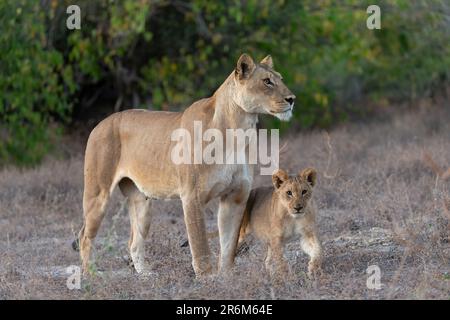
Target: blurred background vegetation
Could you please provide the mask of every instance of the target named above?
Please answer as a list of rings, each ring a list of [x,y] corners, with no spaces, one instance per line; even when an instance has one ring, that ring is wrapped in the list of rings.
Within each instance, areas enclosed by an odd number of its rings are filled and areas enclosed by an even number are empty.
[[[298,128],[326,127],[355,116],[362,117],[369,115],[371,105],[387,105],[393,101],[407,101],[435,95],[450,83],[450,3],[446,0],[406,0],[376,1],[381,8],[381,30],[369,30],[366,26],[366,8],[375,1],[276,0],[183,1],[179,0],[97,0],[93,1],[29,0],[0,0],[0,162],[30,165],[38,163],[64,131],[79,123],[90,129],[107,114],[129,108],[145,108],[155,110],[181,110],[199,98],[211,95],[233,69],[239,54],[246,52],[259,60],[269,53],[273,56],[275,68],[283,74],[286,83],[297,96],[294,121],[282,125]],[[75,3],[81,7],[81,30],[67,30],[66,25],[66,7]],[[265,119],[268,125],[280,127],[279,121]]]

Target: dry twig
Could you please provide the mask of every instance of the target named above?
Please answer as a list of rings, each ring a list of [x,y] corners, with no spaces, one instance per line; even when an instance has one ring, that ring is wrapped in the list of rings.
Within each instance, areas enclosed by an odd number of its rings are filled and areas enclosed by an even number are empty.
[[[336,178],[339,172],[339,169],[336,169],[336,171],[334,174],[330,174],[328,173],[330,169],[333,153],[333,147],[332,149],[331,139],[329,133],[325,131],[324,134],[325,139],[326,141],[328,152],[328,156],[327,165],[325,170],[323,176],[328,179],[332,179]]]

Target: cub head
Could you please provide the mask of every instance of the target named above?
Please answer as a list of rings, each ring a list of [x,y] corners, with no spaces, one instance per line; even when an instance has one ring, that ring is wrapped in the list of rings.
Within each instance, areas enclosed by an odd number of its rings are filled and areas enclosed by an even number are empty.
[[[259,63],[255,63],[251,57],[246,54],[242,54],[237,63],[234,74],[234,80],[237,90],[234,91],[234,102],[248,113],[255,113],[270,114],[284,121],[288,121],[292,117],[292,113],[295,99],[296,98],[283,82],[282,75],[273,69],[273,63],[270,55],[265,58]]]
[[[317,173],[315,169],[311,168],[306,168],[298,173],[298,175],[290,177],[283,169],[279,169],[273,173],[272,178],[273,183],[278,200],[287,210],[288,214],[297,217],[304,215],[307,207],[312,196],[312,191],[317,179]]]

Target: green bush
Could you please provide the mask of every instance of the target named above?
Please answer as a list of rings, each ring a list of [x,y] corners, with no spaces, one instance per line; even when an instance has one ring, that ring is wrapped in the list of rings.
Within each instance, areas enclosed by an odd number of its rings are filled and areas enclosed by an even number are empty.
[[[46,16],[44,12],[39,12],[40,8],[38,2],[23,1],[0,1],[0,18],[2,25],[0,36],[0,51],[1,55],[0,74],[0,137],[0,159],[8,161],[14,161],[20,164],[32,164],[40,160],[47,152],[51,145],[50,140],[61,128],[55,125],[50,125],[51,119],[57,119],[64,122],[70,114],[70,105],[68,101],[68,94],[76,90],[72,79],[71,66],[64,64],[62,53],[48,47],[48,39],[46,34],[45,23]]]
[[[286,1],[282,0],[212,1],[203,0],[183,1],[111,0],[77,1],[82,13],[81,30],[70,31],[65,28],[66,8],[73,2],[49,0],[30,5],[29,1],[4,0],[0,5],[0,15],[3,26],[0,45],[1,59],[0,89],[3,94],[0,102],[1,134],[4,139],[0,148],[1,158],[22,163],[34,163],[44,155],[50,144],[51,129],[81,115],[94,114],[106,105],[107,113],[133,107],[180,110],[199,98],[210,95],[233,69],[236,60],[243,51],[259,60],[269,53],[273,56],[276,69],[282,73],[287,84],[297,96],[295,119],[282,127],[297,123],[301,128],[325,127],[354,114],[364,114],[367,109],[362,101],[382,99],[411,99],[431,95],[438,86],[448,84],[450,65],[450,34],[448,30],[450,8],[445,1],[432,0],[410,1],[404,0],[378,1],[381,11],[381,30],[368,30],[366,25],[368,1],[332,1],[322,0]],[[269,125],[280,127],[280,123],[270,118]]]

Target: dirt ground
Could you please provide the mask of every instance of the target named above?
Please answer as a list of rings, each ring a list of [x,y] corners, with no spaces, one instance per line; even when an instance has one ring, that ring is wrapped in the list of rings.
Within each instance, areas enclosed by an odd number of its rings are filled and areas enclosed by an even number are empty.
[[[288,142],[286,151],[282,156],[281,166],[293,173],[307,166],[314,166],[319,173],[315,196],[319,211],[319,230],[325,253],[323,264],[324,276],[313,282],[306,277],[307,258],[295,242],[288,245],[285,252],[292,271],[281,285],[273,283],[263,269],[264,247],[254,240],[248,251],[237,257],[236,265],[230,276],[213,276],[196,281],[193,273],[189,249],[180,247],[186,236],[180,201],[155,201],[154,218],[146,244],[146,256],[155,274],[144,276],[137,275],[124,263],[129,232],[129,220],[123,197],[117,190],[112,198],[98,236],[93,254],[96,270],[94,276],[81,279],[81,289],[69,290],[66,285],[68,275],[66,267],[80,264],[78,253],[72,250],[71,243],[82,224],[82,151],[69,152],[70,156],[48,159],[39,168],[23,170],[7,168],[0,171],[0,299],[311,299],[450,299],[450,176],[450,124],[450,105],[440,108],[422,108],[381,120],[340,126],[329,131],[317,131],[286,136],[282,140]],[[377,265],[381,272],[381,289],[367,288],[367,267]],[[213,204],[206,214],[209,231],[216,228],[216,208]],[[270,176],[256,178],[255,185],[270,185]],[[209,241],[217,261],[218,240]]]

